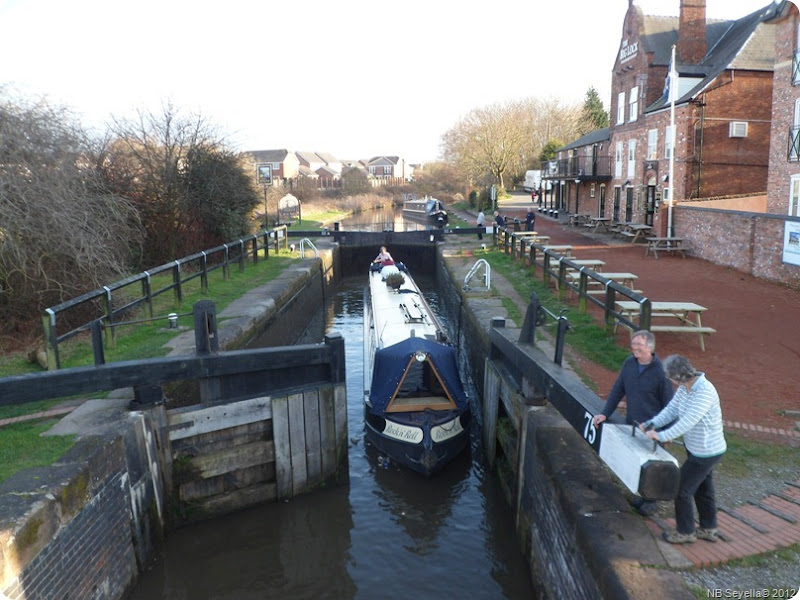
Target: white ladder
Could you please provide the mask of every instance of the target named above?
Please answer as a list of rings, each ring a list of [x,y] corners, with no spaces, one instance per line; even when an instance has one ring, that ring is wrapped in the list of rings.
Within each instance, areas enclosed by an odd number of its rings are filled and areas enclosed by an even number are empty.
[[[479,259],[471,268],[464,280],[463,288],[465,291],[470,289],[468,284],[472,277],[476,275],[481,266],[485,266],[484,277],[484,284],[488,292],[491,288],[490,284],[491,278],[491,268],[488,262],[484,259]]]
[[[300,254],[300,258],[303,259],[305,258],[305,245],[308,244],[313,251],[315,256],[315,258],[319,258],[319,253],[317,249],[313,243],[309,238],[303,238],[300,242],[299,252]]]

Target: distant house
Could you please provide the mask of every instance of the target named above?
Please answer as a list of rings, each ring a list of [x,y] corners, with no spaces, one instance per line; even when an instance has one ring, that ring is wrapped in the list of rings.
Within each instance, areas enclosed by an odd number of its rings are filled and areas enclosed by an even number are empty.
[[[307,166],[301,164],[298,169],[299,176],[308,179],[317,179],[318,177],[317,173]]]
[[[341,174],[335,170],[327,166],[323,166],[316,170],[315,172],[320,179],[337,180],[341,178]]]
[[[405,178],[405,161],[397,156],[378,156],[371,158],[368,162],[368,170],[371,175],[377,179],[400,178]]]
[[[258,178],[258,171],[260,166],[269,165],[271,169],[273,186],[282,181],[296,178],[299,172],[300,162],[295,153],[285,149],[276,149],[274,150],[246,151],[242,153],[252,161],[253,171]]]
[[[317,152],[317,156],[321,158],[324,162],[326,167],[340,174],[342,173],[343,163],[333,155],[329,153]]]
[[[316,172],[321,167],[326,165],[325,161],[317,154],[313,152],[301,151],[303,152],[296,152],[296,154],[301,166],[307,167],[312,172]]]

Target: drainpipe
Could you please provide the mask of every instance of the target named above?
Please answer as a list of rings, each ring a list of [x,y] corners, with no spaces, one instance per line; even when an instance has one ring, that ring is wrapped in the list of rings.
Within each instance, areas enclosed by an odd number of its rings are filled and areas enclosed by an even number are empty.
[[[698,154],[697,192],[697,198],[701,197],[703,170],[703,155],[704,133],[704,120],[706,103],[705,102],[705,93],[703,93],[701,97],[700,136]]]

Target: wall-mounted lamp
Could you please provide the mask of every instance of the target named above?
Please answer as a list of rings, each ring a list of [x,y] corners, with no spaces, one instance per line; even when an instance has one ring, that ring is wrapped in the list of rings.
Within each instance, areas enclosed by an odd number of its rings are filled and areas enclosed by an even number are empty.
[[[623,184],[623,186],[630,186],[632,183],[632,181],[630,180],[626,180]]]
[[[667,174],[662,177],[662,181],[666,183],[667,182],[669,181],[669,175]]]

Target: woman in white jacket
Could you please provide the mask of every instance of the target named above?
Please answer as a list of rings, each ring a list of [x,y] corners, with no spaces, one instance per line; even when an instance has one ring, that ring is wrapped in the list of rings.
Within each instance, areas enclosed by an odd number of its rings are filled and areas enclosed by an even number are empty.
[[[702,372],[697,372],[687,358],[679,355],[671,355],[662,362],[667,378],[678,386],[670,403],[654,417],[640,426],[649,438],[662,442],[667,442],[683,436],[688,458],[681,467],[679,489],[674,502],[676,523],[676,530],[664,533],[664,540],[674,544],[693,543],[698,538],[713,542],[717,541],[717,513],[713,475],[713,470],[724,454],[727,448],[723,432],[722,415],[719,396],[715,388]],[[697,506],[700,527],[695,531],[693,503]],[[653,429],[669,425],[666,429],[659,431]]]

